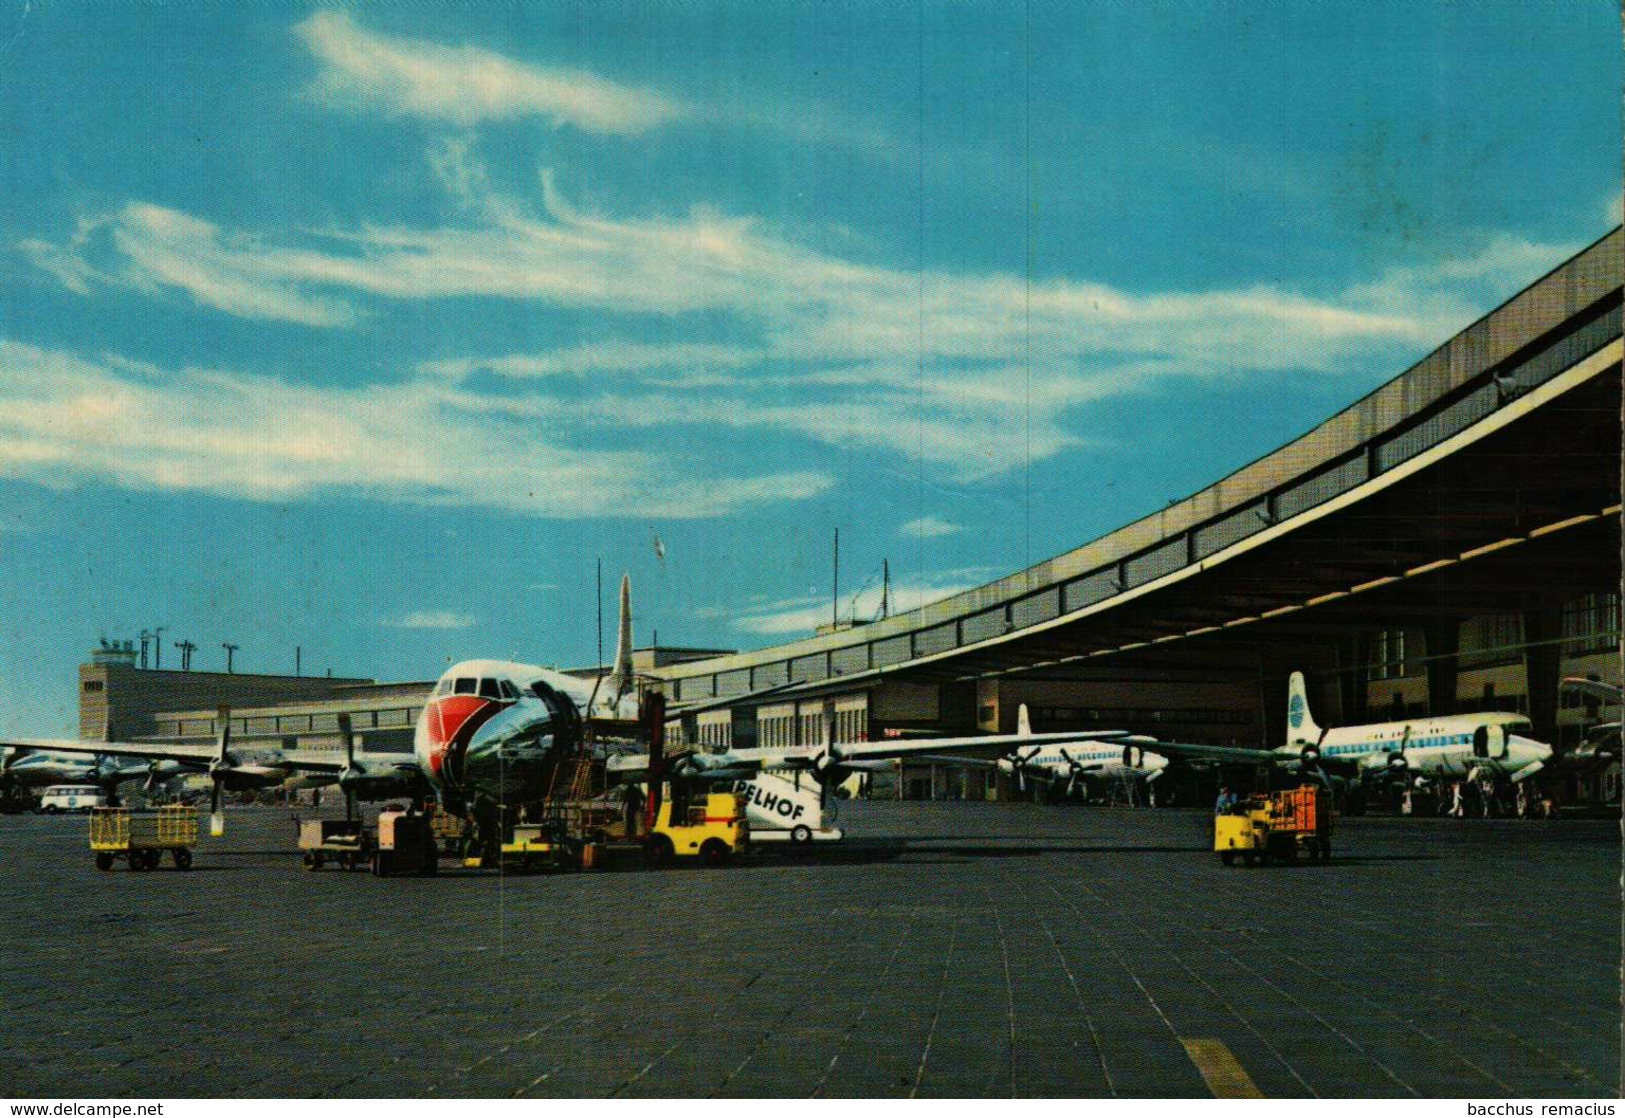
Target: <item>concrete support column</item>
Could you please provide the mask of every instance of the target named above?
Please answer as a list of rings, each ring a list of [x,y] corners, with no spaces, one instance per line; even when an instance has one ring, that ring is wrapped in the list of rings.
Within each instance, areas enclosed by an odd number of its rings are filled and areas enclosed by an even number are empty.
[[[1428,658],[1425,663],[1428,688],[1428,714],[1434,717],[1455,713],[1457,705],[1458,678],[1459,622],[1456,618],[1432,619],[1424,625],[1425,654]]]
[[[1352,725],[1367,722],[1367,661],[1369,653],[1369,635],[1363,632],[1357,632],[1341,639],[1337,649],[1339,708],[1335,725]],[[1323,719],[1318,719],[1322,725],[1335,724]]]
[[[1553,642],[1561,635],[1561,602],[1543,599],[1527,602],[1522,612],[1522,620],[1528,708],[1535,739],[1545,742],[1556,742],[1559,684],[1562,645]]]

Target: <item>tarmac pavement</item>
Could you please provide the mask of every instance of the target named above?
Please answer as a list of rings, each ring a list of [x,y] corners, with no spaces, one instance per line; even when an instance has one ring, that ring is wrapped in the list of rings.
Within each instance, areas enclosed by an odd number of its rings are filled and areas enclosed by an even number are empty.
[[[94,871],[83,818],[0,817],[0,921],[5,949],[0,1093],[21,1099],[265,1096],[1179,1096],[1606,1097],[1620,1094],[1620,835],[1618,822],[1342,818],[1331,863],[1252,869],[1219,865],[1206,813],[1019,804],[856,803],[842,806],[848,842],[799,856],[764,848],[732,867],[513,877],[455,870],[427,879],[300,871],[287,810],[233,809],[225,839],[203,841],[191,872]]]

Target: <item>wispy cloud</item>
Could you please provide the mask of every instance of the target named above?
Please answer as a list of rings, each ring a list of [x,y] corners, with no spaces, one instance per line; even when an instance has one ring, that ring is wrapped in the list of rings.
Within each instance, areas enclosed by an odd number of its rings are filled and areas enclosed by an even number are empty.
[[[832,613],[829,598],[811,594],[805,596],[757,603],[737,612],[719,613],[714,616],[726,616],[728,626],[742,633],[773,638],[812,634],[818,626],[828,624]],[[891,584],[887,598],[890,613],[904,612],[982,585],[990,574],[990,569],[977,567],[948,571],[920,580],[908,580]],[[844,596],[840,605],[840,617],[869,620],[879,616],[883,587],[873,582],[855,594]]]
[[[954,524],[934,515],[929,515],[908,521],[899,527],[898,534],[904,538],[927,539],[941,537],[957,533],[963,530],[960,525]]]
[[[890,268],[814,249],[757,220],[698,208],[683,216],[610,217],[570,203],[545,172],[535,200],[495,191],[466,143],[435,148],[440,177],[462,204],[465,221],[433,228],[375,225],[276,240],[230,230],[184,213],[139,203],[81,222],[62,245],[31,239],[23,251],[67,287],[84,292],[105,279],[146,290],[177,289],[226,314],[332,327],[357,323],[381,302],[470,297],[500,298],[604,316],[604,337],[553,350],[444,358],[421,368],[469,409],[567,421],[779,431],[844,449],[867,449],[918,462],[961,479],[986,477],[1084,444],[1067,413],[1084,403],[1143,391],[1174,378],[1236,378],[1263,373],[1343,374],[1355,360],[1398,359],[1443,339],[1574,248],[1497,235],[1455,258],[1398,268],[1324,298],[1273,284],[1197,291],[1132,292],[1085,280]],[[642,315],[726,323],[730,345],[691,335],[653,344],[626,337],[625,322]],[[565,410],[543,382],[561,377],[596,378],[595,391]],[[462,387],[478,372],[517,382],[502,397]]]
[[[319,11],[294,28],[319,65],[313,93],[329,103],[468,126],[486,122],[538,117],[558,126],[571,126],[589,133],[637,135],[680,116],[685,109],[671,98],[575,70],[531,64],[473,46],[447,46],[426,40],[384,35],[362,27],[343,11]]]
[[[498,357],[474,357],[424,363],[422,371],[453,378],[464,378],[480,371],[514,379],[537,379],[639,373],[654,370],[679,370],[732,369],[758,362],[764,355],[758,350],[704,343],[646,344],[620,339],[609,339],[601,343],[581,345],[540,354],[516,354]]]
[[[549,442],[534,427],[430,379],[347,388],[300,385],[262,376],[190,368],[162,369],[113,357],[91,358],[0,339],[0,476],[25,477],[55,485],[92,477],[134,488],[200,492],[272,502],[335,493],[423,505],[471,506],[542,517],[594,516],[709,517],[764,502],[801,499],[824,491],[832,481],[822,474],[784,471],[731,475],[672,451],[582,450],[563,441]],[[559,429],[580,435],[592,418],[565,415]]]
[[[422,630],[458,630],[471,628],[478,623],[478,619],[470,615],[443,610],[437,611],[420,611],[408,613],[398,619],[388,623],[391,627]]]

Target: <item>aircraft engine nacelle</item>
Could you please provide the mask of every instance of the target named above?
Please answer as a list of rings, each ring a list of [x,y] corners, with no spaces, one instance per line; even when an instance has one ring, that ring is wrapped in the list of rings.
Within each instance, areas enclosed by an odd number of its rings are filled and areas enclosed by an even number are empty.
[[[211,774],[224,790],[231,792],[255,791],[280,784],[288,775],[286,770],[269,766],[257,765],[227,765],[213,767]]]
[[[421,792],[421,782],[415,772],[371,773],[352,771],[341,774],[338,782],[342,791],[361,800],[378,800],[396,797],[409,797]]]

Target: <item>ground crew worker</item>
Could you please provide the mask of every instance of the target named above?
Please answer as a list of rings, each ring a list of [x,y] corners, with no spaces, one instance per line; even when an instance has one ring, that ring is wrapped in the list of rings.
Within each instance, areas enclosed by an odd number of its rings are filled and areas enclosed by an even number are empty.
[[[1224,814],[1234,807],[1237,802],[1237,796],[1231,792],[1227,786],[1221,786],[1215,806],[1215,814]]]

